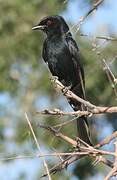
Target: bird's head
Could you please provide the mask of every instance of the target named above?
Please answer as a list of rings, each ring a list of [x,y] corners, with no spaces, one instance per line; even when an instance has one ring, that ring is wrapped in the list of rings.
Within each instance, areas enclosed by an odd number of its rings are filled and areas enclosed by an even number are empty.
[[[32,30],[40,30],[44,31],[47,35],[62,34],[64,34],[68,32],[69,30],[69,28],[64,19],[60,16],[56,15],[57,16],[48,16],[42,19],[37,25],[32,28]]]

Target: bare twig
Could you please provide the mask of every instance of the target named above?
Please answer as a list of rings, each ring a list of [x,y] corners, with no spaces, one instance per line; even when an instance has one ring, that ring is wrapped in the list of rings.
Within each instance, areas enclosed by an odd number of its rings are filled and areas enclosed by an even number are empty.
[[[51,169],[50,168],[50,173],[54,174],[55,173],[59,171],[60,171],[65,168],[70,164],[77,160],[82,158],[83,157],[87,155],[90,155],[92,157],[98,157],[96,156],[102,157],[99,160],[99,162],[103,162],[101,163],[105,164],[110,167],[113,168],[113,164],[112,162],[108,160],[101,156],[104,155],[111,155],[116,157],[117,155],[116,153],[112,152],[105,151],[96,149],[89,145],[87,147],[87,144],[81,140],[79,141],[82,142],[84,146],[79,145],[73,140],[65,135],[64,135],[61,133],[57,134],[59,133],[54,129],[53,128],[41,125],[40,127],[44,128],[48,130],[54,134],[55,136],[60,138],[64,140],[70,144],[71,144],[75,147],[79,149],[77,150],[76,148],[76,152],[68,153],[60,153],[58,154],[62,156],[67,155],[69,155],[69,157],[62,162],[55,166]],[[47,175],[48,174],[44,174],[43,177]]]
[[[117,156],[117,154],[113,152],[110,152],[96,149],[89,145],[85,142],[79,138],[77,139],[85,146],[78,145],[77,141],[74,140],[65,135],[64,134],[57,131],[53,128],[49,126],[41,125],[40,126],[40,127],[45,129],[51,132],[57,137],[58,137],[72,145],[72,146],[77,148],[81,151],[79,152],[88,152],[90,154],[95,154],[104,155],[108,155]],[[73,153],[73,155],[75,155],[78,153]]]
[[[26,119],[30,129],[33,137],[36,145],[38,149],[40,154],[41,154],[41,149],[35,134],[29,119],[27,114],[25,111],[25,117]],[[42,157],[43,161],[43,164],[47,173],[48,177],[49,180],[51,180],[51,178],[47,164],[44,158],[45,157]]]
[[[56,165],[50,169],[50,174],[54,174],[58,172],[63,170],[64,169],[68,167],[68,165],[72,164],[74,162],[79,159],[80,159],[79,156],[72,156],[74,157],[70,156],[68,157],[61,163],[61,162]],[[41,177],[43,177],[47,176],[47,174],[45,174]]]
[[[81,17],[78,23],[72,26],[68,32],[66,33],[69,33],[74,27],[77,28],[76,33],[79,31],[81,26],[87,17],[91,14],[93,14],[91,13],[95,11],[93,10],[96,10],[99,6],[100,5],[104,2],[104,0],[100,0],[96,3],[92,5],[94,6],[84,15],[86,16]]]
[[[114,133],[100,142],[100,143],[95,146],[95,148],[99,148],[109,143],[111,142],[109,141],[111,141],[116,138],[117,138],[117,131],[114,132]]]
[[[116,37],[104,36],[95,36],[86,34],[80,33],[80,36],[91,38],[101,39],[102,40],[113,41],[117,41],[117,38]]]
[[[91,103],[90,102],[83,99],[73,93],[72,91],[68,90],[66,92],[66,89],[64,85],[59,81],[57,80],[59,79],[55,79],[53,80],[56,85],[56,88],[62,91],[63,93],[67,98],[74,99],[83,104],[88,108],[88,114],[87,114],[87,110],[84,114],[89,115],[89,112],[94,114],[105,113],[110,113],[117,112],[117,108],[116,106],[114,107],[103,107],[97,106]],[[81,110],[81,112],[79,111],[81,114],[82,112]],[[73,112],[75,113],[77,113],[77,112]],[[73,113],[71,114],[75,115]],[[58,113],[60,113],[59,111]]]
[[[109,180],[111,177],[116,175],[117,171],[117,156],[115,158],[114,167],[112,169],[105,178],[104,180]],[[115,143],[115,150],[116,156],[117,154],[117,140]]]
[[[45,129],[49,131],[57,137],[58,137],[72,145],[74,147],[78,146],[77,145],[77,141],[76,141],[61,133],[57,131],[57,130],[50,126],[40,125],[39,124],[40,127]]]
[[[87,17],[95,11],[93,10],[95,10],[105,1],[103,0],[99,0],[98,2],[94,4],[92,8],[84,15],[86,16],[81,17],[79,22],[76,26],[77,28],[76,33],[79,31],[81,26]]]
[[[68,90],[66,92],[66,89],[64,85],[57,79],[52,80],[54,79],[51,80],[56,84],[56,88],[62,91],[64,95],[68,97],[69,98],[74,99],[80,102],[91,109],[94,109],[96,106],[87,101],[86,101],[83,99],[74,94],[72,91]]]
[[[17,160],[16,159],[34,158],[38,157],[38,158],[47,156],[49,157],[53,156],[52,157],[54,156],[55,157],[65,156],[63,157],[67,156],[71,156],[71,157],[75,155],[80,155],[78,156],[87,155],[95,155],[93,156],[100,155],[98,156],[103,155],[107,155],[109,154],[110,156],[110,152],[103,151],[97,152],[99,151],[93,152],[93,150],[88,150],[90,151],[86,150],[88,151],[76,152],[64,152],[66,153],[61,152],[57,153],[58,152],[46,154],[39,154],[25,155],[19,155],[10,157],[6,157],[0,158],[0,161]],[[102,160],[102,159],[99,161],[105,161],[105,159]],[[112,162],[111,163],[112,165]]]
[[[60,171],[61,171],[66,168],[71,164],[78,160],[79,160],[85,156],[87,155],[82,155],[80,156],[76,155],[74,156],[70,156],[67,158],[61,163],[59,163],[50,169],[50,174],[54,174]],[[99,161],[106,165],[110,167],[111,168],[113,168],[113,163],[109,160],[108,160],[103,157],[101,157],[103,158]],[[47,176],[47,174],[45,174],[41,177],[43,177]]]
[[[106,61],[104,58],[102,61],[104,65],[104,69],[107,75],[108,79],[115,94],[115,95],[117,99],[117,92],[116,83],[116,79],[110,68],[106,62]]]
[[[27,159],[32,158],[39,157],[36,155],[30,154],[32,155],[19,155],[8,157],[9,156],[0,158],[0,161],[6,161],[19,159],[23,159],[27,158],[25,159],[29,158]]]
[[[71,123],[77,119],[79,117],[76,116],[75,118],[68,120],[70,121],[66,121],[62,123],[59,123],[59,124],[52,126],[55,128],[62,127],[67,125]]]
[[[90,115],[95,114],[110,113],[117,113],[117,108],[116,106],[110,107],[98,107],[98,105],[95,109],[88,111],[81,111],[79,110],[74,112],[74,111],[69,112],[65,112],[58,109],[50,110],[46,109],[42,111],[38,111],[35,113],[39,114],[48,115],[63,116],[75,116],[79,117],[84,116],[92,116]],[[71,120],[71,123],[73,120],[75,119]]]
[[[97,3],[94,4],[92,8],[92,9],[89,10],[84,17],[85,20],[94,10],[95,10],[105,1],[103,0],[98,0]]]
[[[113,168],[113,162],[111,162],[111,161],[107,159],[102,156],[100,156],[100,158],[99,162],[101,162],[111,168]]]

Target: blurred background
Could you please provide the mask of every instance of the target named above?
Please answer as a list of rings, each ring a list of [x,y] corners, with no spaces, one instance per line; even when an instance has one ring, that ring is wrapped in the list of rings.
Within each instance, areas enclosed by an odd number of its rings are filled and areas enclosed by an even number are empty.
[[[105,59],[113,74],[117,77],[117,41],[100,40],[95,38],[95,36],[108,36],[117,37],[117,1],[105,0],[103,4],[86,19],[78,32],[77,27],[72,25],[77,25],[81,17],[85,15],[92,6],[94,2],[93,0],[47,0],[4,0],[0,0],[0,83],[0,180],[35,180],[39,179],[43,172],[42,160],[38,158],[25,158],[8,160],[9,157],[24,155],[25,156],[30,156],[38,154],[38,151],[25,118],[24,112],[27,112],[32,124],[37,137],[40,143],[42,152],[46,153],[70,151],[70,147],[65,143],[55,138],[44,130],[39,128],[38,124],[55,125],[71,119],[70,117],[57,117],[37,115],[35,112],[45,109],[59,108],[67,111],[71,110],[66,100],[61,94],[56,92],[49,78],[50,74],[41,57],[42,46],[45,36],[40,32],[33,32],[31,28],[44,16],[56,14],[62,15],[70,26],[73,36],[76,40],[83,56],[83,61],[86,79],[86,91],[87,99],[94,104],[104,106],[117,105],[117,100],[115,94],[104,70],[102,59]],[[78,179],[85,180],[91,180],[96,179],[101,180],[110,169],[103,165],[93,166],[90,158],[86,158],[68,167],[67,171],[65,170],[53,176],[52,179],[61,180],[59,179],[74,180]],[[94,143],[98,142],[110,134],[117,129],[117,114],[112,114],[110,115],[97,115],[90,118],[91,130]],[[74,138],[76,133],[74,130],[75,126],[75,122],[61,129],[61,131]],[[46,159],[50,167],[56,163],[59,159],[50,157]],[[110,144],[105,146],[104,149],[113,150],[113,146],[111,142]],[[80,33],[87,34],[89,37],[80,36]]]

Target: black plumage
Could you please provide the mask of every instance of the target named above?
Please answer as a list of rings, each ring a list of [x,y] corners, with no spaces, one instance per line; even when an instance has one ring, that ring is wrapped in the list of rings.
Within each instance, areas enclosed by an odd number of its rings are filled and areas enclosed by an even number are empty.
[[[45,40],[43,47],[43,53],[42,55],[45,62],[47,63],[50,70],[53,76],[57,76],[59,81],[65,86],[70,88],[70,90],[80,97],[84,99],[85,99],[85,84],[83,66],[82,68],[79,50],[77,45],[75,41],[72,37],[72,35],[69,31],[69,28],[64,19],[60,16],[48,16],[43,19],[39,22],[40,23],[31,29],[36,30],[40,30],[44,31],[47,35],[47,37]],[[87,119],[84,115],[83,117],[77,119],[78,136],[83,140],[89,144],[91,144],[90,138],[89,135],[89,130],[88,126]],[[80,110],[85,110],[85,107],[81,103],[74,100],[69,99],[68,101],[69,103],[75,111]]]

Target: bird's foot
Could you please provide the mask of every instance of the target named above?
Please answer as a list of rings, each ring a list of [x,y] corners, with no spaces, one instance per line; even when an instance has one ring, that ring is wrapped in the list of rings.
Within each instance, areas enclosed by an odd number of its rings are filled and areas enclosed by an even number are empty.
[[[56,81],[57,79],[58,81],[58,77],[56,76],[52,76],[50,79],[51,81],[55,83]]]
[[[62,90],[64,96],[70,89],[71,91],[71,86],[72,88],[71,84],[70,86],[64,87]]]

